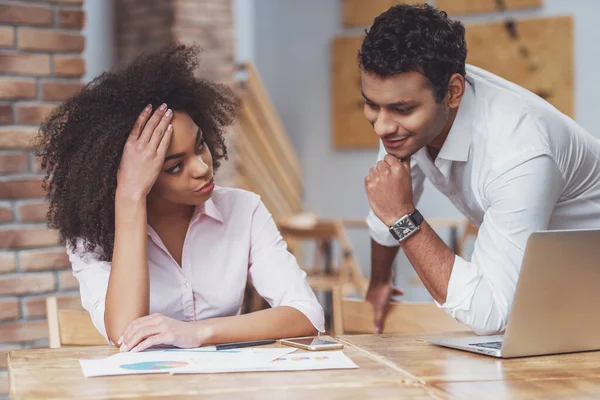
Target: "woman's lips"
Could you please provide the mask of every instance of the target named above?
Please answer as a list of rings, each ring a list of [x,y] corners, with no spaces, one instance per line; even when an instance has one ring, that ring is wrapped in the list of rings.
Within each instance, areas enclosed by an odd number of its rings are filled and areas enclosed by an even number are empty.
[[[195,193],[201,194],[205,194],[209,193],[213,190],[215,185],[214,180],[215,179],[211,179],[208,183],[201,187],[201,188],[194,190]]]

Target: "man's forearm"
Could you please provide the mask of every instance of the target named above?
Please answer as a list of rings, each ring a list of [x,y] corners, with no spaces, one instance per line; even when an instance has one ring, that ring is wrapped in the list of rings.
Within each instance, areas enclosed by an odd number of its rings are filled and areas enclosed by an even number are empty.
[[[392,278],[392,264],[399,250],[399,246],[390,247],[382,246],[372,239],[371,240],[371,264],[372,268],[371,273],[371,280],[373,281],[389,283]]]
[[[448,285],[454,263],[455,255],[439,237],[427,222],[423,222],[419,231],[401,243],[401,247],[415,270],[425,286],[434,299],[441,304],[445,304],[447,295]]]

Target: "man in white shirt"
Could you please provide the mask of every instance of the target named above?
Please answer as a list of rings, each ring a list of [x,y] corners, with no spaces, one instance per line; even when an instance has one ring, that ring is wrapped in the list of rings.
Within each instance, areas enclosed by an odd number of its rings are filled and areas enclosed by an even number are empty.
[[[600,142],[541,98],[517,85],[476,67],[465,65],[466,49],[463,25],[430,6],[397,5],[376,18],[359,51],[364,112],[382,143],[378,162],[365,179],[365,188],[372,211],[367,219],[372,237],[372,272],[367,298],[374,306],[377,331],[381,331],[386,306],[395,290],[391,284],[393,261],[400,245],[431,295],[442,309],[479,334],[492,334],[505,330],[528,236],[536,230],[600,228]],[[479,229],[471,261],[459,257],[444,244],[415,208],[426,177]]]

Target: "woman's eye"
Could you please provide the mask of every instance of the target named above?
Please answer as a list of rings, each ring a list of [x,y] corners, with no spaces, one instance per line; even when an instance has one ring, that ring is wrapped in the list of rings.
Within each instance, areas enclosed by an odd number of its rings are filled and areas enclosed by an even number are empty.
[[[178,163],[166,171],[167,172],[173,174],[180,172],[181,168],[181,163]]]

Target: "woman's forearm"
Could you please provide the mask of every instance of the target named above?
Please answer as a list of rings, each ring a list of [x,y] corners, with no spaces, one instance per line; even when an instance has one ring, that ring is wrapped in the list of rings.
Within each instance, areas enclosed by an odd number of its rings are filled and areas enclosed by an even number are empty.
[[[113,256],[110,277],[106,296],[105,325],[109,338],[115,344],[131,321],[149,314],[149,272],[147,254],[147,227],[146,200],[145,196],[136,197],[126,196],[121,196],[117,190],[115,205],[115,234]]]
[[[196,322],[199,326],[198,334],[208,336],[199,338],[201,344],[212,344],[267,339],[275,339],[317,335],[318,331],[304,314],[294,308],[287,306],[281,306],[272,308],[238,316],[218,318]]]

